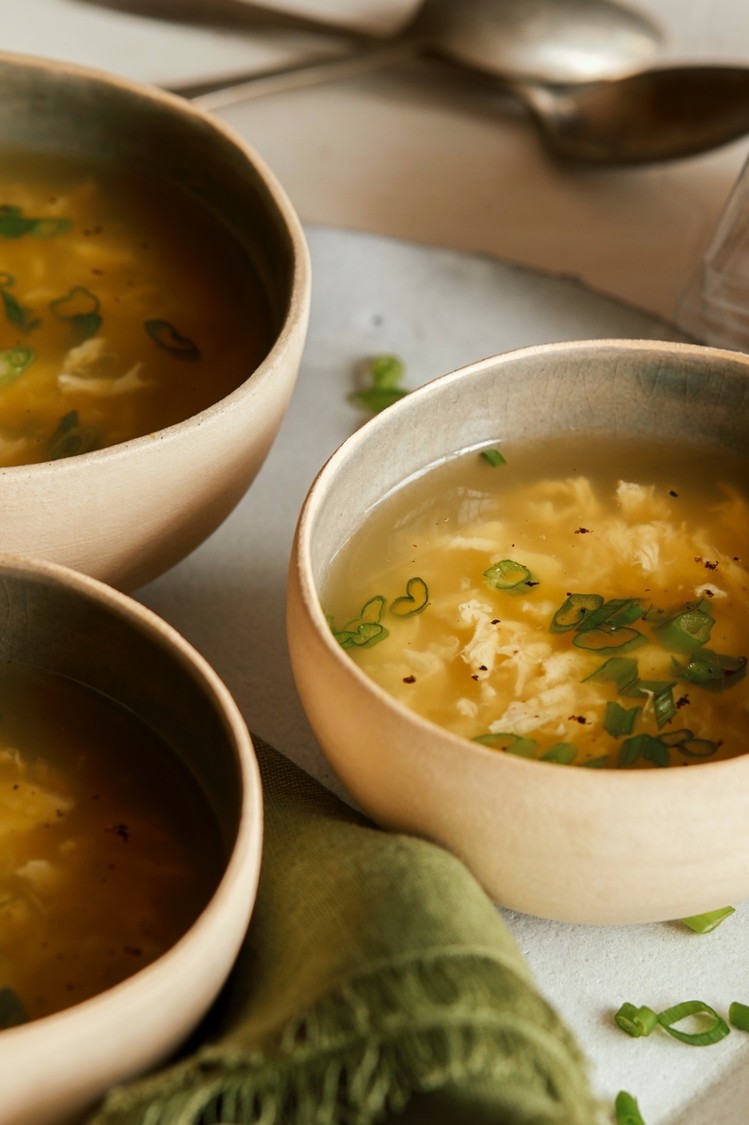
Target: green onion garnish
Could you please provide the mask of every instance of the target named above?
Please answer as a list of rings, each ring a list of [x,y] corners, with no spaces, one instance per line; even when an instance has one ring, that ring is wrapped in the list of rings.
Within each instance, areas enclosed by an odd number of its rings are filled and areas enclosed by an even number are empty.
[[[577,752],[577,748],[573,745],[569,743],[560,742],[551,747],[547,752],[542,755],[540,760],[564,764],[568,764],[572,762],[576,756]]]
[[[607,733],[614,737],[619,737],[632,733],[641,709],[640,707],[626,708],[622,707],[617,701],[607,701],[603,724]]]
[[[491,732],[476,737],[471,740],[492,748],[523,757],[531,757],[537,749],[537,741],[533,739],[507,732]]]
[[[557,633],[579,628],[586,615],[597,609],[602,605],[604,600],[601,595],[594,594],[571,593],[555,613],[550,626],[551,632]]]
[[[646,1006],[636,1006],[625,1001],[615,1014],[614,1019],[617,1025],[630,1036],[637,1038],[647,1036],[658,1026],[659,1016],[654,1010]]]
[[[640,1113],[638,1103],[632,1095],[625,1091],[621,1091],[616,1095],[615,1104],[616,1125],[646,1125],[646,1124]]]
[[[607,628],[614,629],[632,624],[636,620],[642,619],[645,612],[642,601],[638,598],[611,598],[587,615],[581,624],[580,631]]]
[[[0,237],[7,239],[17,239],[27,234],[31,234],[37,237],[45,238],[66,232],[72,225],[70,220],[62,218],[32,218],[24,215],[22,208],[8,204],[0,206]]]
[[[408,617],[421,613],[428,605],[429,593],[427,585],[422,578],[416,576],[409,579],[406,584],[406,594],[398,597],[390,604],[390,611],[395,615],[401,617]]]
[[[363,407],[373,414],[377,414],[409,393],[401,385],[405,369],[403,361],[398,356],[385,354],[373,358],[368,364],[367,373],[371,380],[370,386],[349,395],[349,401]]]
[[[624,740],[620,746],[617,763],[619,767],[626,768],[632,765],[642,757],[659,767],[667,766],[671,763],[668,748],[659,738],[646,733],[641,733]]]
[[[594,758],[583,761],[580,766],[584,767],[597,769],[600,768],[606,768],[610,757],[606,754]]]
[[[680,1003],[659,1013],[658,1022],[669,1035],[689,1045],[702,1046],[714,1044],[726,1037],[730,1031],[728,1024],[713,1008],[698,999]],[[694,1016],[706,1018],[709,1022],[703,1030],[694,1032],[683,1031],[675,1026],[683,1020]]]
[[[28,1017],[21,1001],[14,989],[3,986],[0,990],[0,1030],[18,1026],[28,1022]]]
[[[584,650],[602,654],[629,651],[645,642],[646,638],[637,630],[630,627],[599,628],[591,629],[586,628],[575,634],[572,642],[574,646]]]
[[[725,919],[735,912],[735,908],[729,906],[692,916],[682,918],[681,922],[696,933],[704,934],[711,932],[719,926]]]
[[[612,657],[606,661],[587,677],[583,682],[590,680],[598,682],[612,682],[616,689],[617,693],[622,694],[638,680],[638,665],[636,659],[625,657]]]
[[[102,323],[102,318],[100,314],[100,300],[89,290],[80,286],[74,286],[65,295],[50,302],[49,309],[57,318],[69,322],[73,328],[76,340],[82,342],[96,334]]]
[[[638,697],[652,698],[653,712],[659,729],[676,714],[676,707],[673,697],[673,689],[676,685],[676,681],[667,681],[638,679],[620,693],[630,697]]]
[[[522,564],[510,559],[503,559],[488,569],[483,574],[491,588],[506,593],[517,593],[526,592],[529,587],[537,584],[529,569]]]
[[[730,1022],[733,1026],[740,1030],[749,1031],[749,1006],[737,1001],[735,1001],[730,1004],[728,1013]]]
[[[506,460],[500,451],[495,448],[489,448],[480,451],[480,457],[493,467],[497,467],[506,464]]]
[[[6,318],[9,322],[23,332],[29,332],[41,325],[41,319],[35,316],[32,309],[20,305],[16,298],[8,291],[15,283],[15,278],[7,272],[0,272],[0,297],[2,301]]]
[[[36,359],[36,354],[33,349],[23,346],[18,346],[0,351],[0,387],[8,385],[16,380]]]
[[[705,603],[701,602],[686,606],[655,627],[654,634],[662,646],[672,652],[681,653],[691,653],[705,645],[709,639],[714,621],[712,616],[705,608]]]
[[[96,449],[99,439],[98,432],[94,427],[80,424],[78,412],[74,410],[62,416],[55,431],[50,438],[50,459],[55,460],[75,456]]]
[[[744,678],[747,668],[747,658],[743,656],[735,656],[716,652],[708,648],[701,648],[694,652],[686,665],[681,665],[674,659],[674,668],[684,680],[714,691],[723,690],[730,687]]]
[[[150,319],[144,322],[145,330],[155,344],[176,358],[189,361],[196,361],[201,359],[201,353],[198,347],[192,340],[178,332],[170,322],[160,319]]]

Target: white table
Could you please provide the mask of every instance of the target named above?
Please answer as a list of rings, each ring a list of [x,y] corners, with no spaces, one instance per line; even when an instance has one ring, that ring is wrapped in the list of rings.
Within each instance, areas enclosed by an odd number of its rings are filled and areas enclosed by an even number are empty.
[[[137,595],[175,625],[206,655],[235,695],[250,726],[333,788],[338,788],[307,725],[293,689],[284,636],[285,569],[295,519],[310,480],[323,460],[363,419],[345,400],[360,357],[389,349],[405,356],[410,386],[481,356],[534,342],[608,335],[668,337],[676,299],[699,259],[728,191],[749,149],[749,140],[677,165],[634,171],[561,170],[546,159],[525,119],[482,109],[474,96],[445,86],[421,63],[346,82],[253,101],[221,114],[266,157],[287,188],[308,230],[315,281],[310,337],[294,399],[275,447],[255,484],[237,510],[201,549]],[[571,1025],[591,1059],[596,1087],[606,1102],[622,1087],[636,1094],[648,1125],[739,1125],[749,1119],[749,1040],[737,1032],[717,1046],[696,1051],[661,1036],[632,1041],[612,1026],[611,1013],[624,1000],[661,1006],[696,996],[725,1011],[733,998],[749,1002],[749,904],[712,935],[697,937],[677,925],[596,929],[506,915],[542,988]],[[140,79],[167,83],[274,63],[318,49],[311,36],[287,31],[258,39],[155,20],[79,0],[5,0],[2,47],[80,61]],[[642,0],[667,33],[662,58],[749,62],[749,8],[743,0]]]

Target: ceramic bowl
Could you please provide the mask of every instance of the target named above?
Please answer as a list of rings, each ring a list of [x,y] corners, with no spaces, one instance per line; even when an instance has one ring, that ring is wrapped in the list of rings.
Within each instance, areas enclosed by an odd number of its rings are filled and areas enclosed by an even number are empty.
[[[21,556],[48,558],[130,591],[172,566],[204,540],[232,510],[254,478],[273,441],[293,389],[306,332],[310,293],[309,255],[299,221],[281,186],[261,159],[238,135],[181,99],[135,83],[59,62],[0,54],[0,146],[67,155],[104,157],[116,165],[137,167],[186,192],[223,225],[251,259],[265,289],[273,319],[272,344],[263,361],[235,391],[188,420],[113,447],[61,460],[0,470],[0,548]]]
[[[0,560],[0,662],[12,662],[71,678],[127,707],[162,737],[196,777],[221,826],[226,856],[224,870],[208,904],[185,935],[161,957],[111,989],[67,1009],[0,1032],[0,1072],[3,1076],[3,1122],[7,1125],[48,1125],[75,1120],[111,1086],[154,1066],[180,1044],[209,1007],[226,978],[243,939],[254,903],[261,857],[262,802],[260,778],[250,737],[231,695],[208,665],[169,625],[119,591],[58,565],[1,555]]]
[[[432,838],[462,856],[497,902],[522,912],[580,923],[629,923],[681,918],[749,897],[749,756],[682,769],[598,770],[559,766],[496,752],[442,730],[398,704],[361,672],[331,634],[318,595],[331,562],[370,508],[406,478],[454,452],[487,442],[597,431],[635,437],[700,436],[746,454],[749,450],[749,357],[678,343],[596,340],[535,347],[484,360],[420,388],[366,424],[334,454],[313,483],[300,516],[289,572],[288,635],[294,674],[302,702],[321,747],[347,790],[379,825]]]

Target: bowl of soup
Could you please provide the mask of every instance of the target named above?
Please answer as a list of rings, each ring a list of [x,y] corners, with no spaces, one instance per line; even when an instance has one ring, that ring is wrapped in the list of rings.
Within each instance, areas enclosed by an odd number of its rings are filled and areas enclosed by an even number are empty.
[[[605,340],[533,347],[483,360],[419,388],[363,426],[327,462],[310,488],[297,527],[289,575],[288,638],[298,692],[320,745],[352,798],[381,826],[433,838],[469,864],[496,902],[515,910],[572,922],[613,924],[682,918],[749,896],[749,844],[744,829],[749,813],[749,575],[749,358],[740,354],[675,343]]]
[[[23,560],[0,554],[0,1063],[3,1080],[3,1121],[15,1125],[75,1121],[111,1087],[169,1057],[206,1012],[227,977],[243,939],[254,904],[261,856],[262,798],[257,762],[246,726],[224,684],[184,639],[149,610],[95,579],[48,562]]]
[[[308,253],[299,220],[277,178],[243,138],[179,98],[122,79],[59,62],[0,54],[0,441],[0,548],[23,556],[47,558],[97,577],[122,589],[133,589],[164,571],[201,543],[234,508],[252,481],[274,440],[296,379],[307,326],[310,289]]]

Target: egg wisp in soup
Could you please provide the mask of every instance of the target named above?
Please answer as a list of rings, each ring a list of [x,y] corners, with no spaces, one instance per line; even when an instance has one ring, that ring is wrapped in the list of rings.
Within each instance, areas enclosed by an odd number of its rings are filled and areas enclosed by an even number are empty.
[[[361,668],[397,700],[433,722],[496,751],[589,767],[660,767],[691,764],[739,755],[749,748],[749,681],[745,677],[749,647],[749,510],[746,461],[709,448],[636,444],[587,437],[465,452],[411,480],[375,508],[335,561],[322,599],[335,637]]]
[[[19,666],[0,665],[0,1030],[67,1008],[119,983],[163,954],[190,926],[207,903],[221,876],[224,851],[215,817],[195,779],[173,751],[131,713],[76,683]]]
[[[135,172],[124,174],[101,164],[49,156],[7,153],[0,174],[0,467],[52,460],[106,447],[162,429],[191,416],[226,396],[251,374],[267,352],[273,329],[265,295],[251,263],[221,223],[180,192]]]

